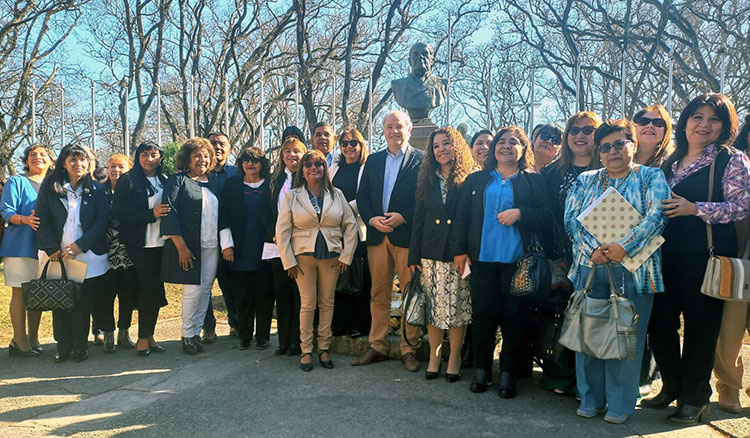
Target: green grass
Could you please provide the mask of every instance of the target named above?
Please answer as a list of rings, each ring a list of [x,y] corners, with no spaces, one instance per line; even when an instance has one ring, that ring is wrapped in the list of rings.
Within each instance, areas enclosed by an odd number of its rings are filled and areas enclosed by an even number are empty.
[[[0,312],[0,346],[6,346],[14,336],[10,319],[9,308],[11,296],[11,287],[5,286],[4,267],[0,271]],[[166,284],[166,297],[169,304],[160,310],[159,320],[168,319],[180,316],[181,312],[182,285]],[[215,282],[212,292],[214,309],[216,317],[222,319],[226,319],[226,311],[220,290]],[[52,326],[52,319],[51,312],[43,312],[39,332],[40,339],[53,337]],[[136,325],[138,321],[137,311],[133,311],[132,325]],[[114,315],[117,316],[117,301],[116,299]]]

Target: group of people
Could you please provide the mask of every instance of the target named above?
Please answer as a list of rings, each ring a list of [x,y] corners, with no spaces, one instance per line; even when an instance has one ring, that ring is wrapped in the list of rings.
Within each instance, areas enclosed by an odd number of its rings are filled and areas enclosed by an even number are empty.
[[[10,355],[38,356],[39,312],[25,312],[20,285],[36,276],[42,251],[50,260],[73,259],[87,263],[82,296],[73,312],[53,311],[57,362],[86,360],[90,314],[104,333],[104,352],[115,352],[113,301],[119,295],[118,347],[134,348],[139,356],[166,351],[153,338],[160,307],[165,306],[164,282],[182,284],[182,351],[195,355],[216,338],[210,290],[218,279],[239,349],[268,349],[272,314],[276,308],[279,344],[275,354],[298,356],[301,370],[313,369],[313,352],[322,368],[334,368],[329,351],[333,335],[369,336],[369,349],[351,363],[359,367],[388,359],[388,334],[395,274],[402,289],[414,276],[427,294],[429,357],[424,378],[434,380],[442,374],[444,337],[450,342],[444,375],[448,383],[461,380],[462,348],[476,367],[469,390],[482,393],[491,386],[498,325],[502,334],[498,395],[506,400],[517,396],[517,380],[531,377],[535,358],[543,367],[542,387],[564,394],[577,394],[581,402],[576,414],[588,418],[604,413],[605,422],[624,423],[636,408],[642,371],[655,359],[663,382],[661,393],[640,405],[660,409],[678,401],[669,422],[684,425],[706,419],[712,369],[716,366],[721,408],[737,413],[743,368],[737,359],[745,330],[750,328],[748,303],[726,303],[699,293],[709,253],[736,257],[747,241],[747,217],[750,212],[750,161],[746,155],[750,128],[748,121],[739,133],[736,109],[725,95],[709,93],[691,100],[675,125],[662,105],[648,106],[629,119],[601,121],[594,112],[576,112],[562,128],[554,124],[539,124],[529,135],[517,126],[478,131],[469,142],[452,126],[433,131],[423,152],[410,144],[412,122],[404,111],[390,111],[382,121],[386,148],[370,155],[361,132],[353,128],[336,135],[333,127],[323,122],[313,127],[310,150],[299,128],[285,128],[275,167],[261,148],[245,147],[236,156],[235,167],[227,162],[231,148],[226,133],[186,140],[176,154],[176,174],[162,175],[163,149],[149,141],[137,146],[132,166],[127,156],[115,155],[107,162],[108,176],[104,186],[92,180],[93,155],[78,144],[65,145],[53,165],[50,151],[37,144],[24,151],[25,174],[11,177],[2,195],[2,214],[8,225],[0,252],[5,262],[6,284],[13,287],[11,310],[14,332]],[[542,361],[532,353],[534,312],[559,318],[573,289],[582,288],[592,268],[607,265],[593,273],[592,297],[610,296],[610,271],[620,292],[633,302],[638,313],[637,356],[634,360],[604,360],[580,353],[562,355],[563,360]],[[621,241],[599,242],[581,225],[578,215],[609,187],[617,191],[643,216],[639,224]],[[545,302],[531,302],[510,293],[519,258],[535,248],[543,248],[553,265],[566,271],[568,279],[558,278]],[[402,321],[401,358],[405,370],[417,372],[420,329]],[[620,263],[625,257],[635,257],[658,234],[666,242],[632,273]],[[138,309],[138,340],[134,345],[127,336],[132,310]],[[683,349],[679,334],[681,314],[684,321]]]

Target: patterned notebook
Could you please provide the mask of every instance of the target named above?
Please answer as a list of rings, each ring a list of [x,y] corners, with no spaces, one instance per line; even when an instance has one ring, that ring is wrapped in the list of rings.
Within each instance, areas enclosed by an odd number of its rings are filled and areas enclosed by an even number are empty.
[[[594,200],[590,206],[580,213],[577,218],[584,228],[596,238],[600,243],[617,242],[625,238],[642,219],[642,215],[613,187],[609,187],[599,197]],[[629,271],[634,272],[663,244],[664,238],[660,235],[654,236],[644,249],[633,258],[626,255],[620,263]]]

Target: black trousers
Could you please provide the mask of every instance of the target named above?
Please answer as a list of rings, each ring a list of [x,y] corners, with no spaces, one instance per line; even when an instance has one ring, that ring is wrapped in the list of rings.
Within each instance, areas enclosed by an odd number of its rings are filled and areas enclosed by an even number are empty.
[[[227,313],[228,325],[232,328],[238,328],[238,307],[235,299],[233,295],[233,281],[231,277],[234,271],[230,270],[227,263],[223,259],[220,253],[216,277],[219,287],[221,291]],[[206,332],[215,332],[217,322],[214,313],[212,299],[209,299],[207,312],[204,318],[203,330]]]
[[[496,341],[496,331],[499,323],[502,334],[502,348],[500,353],[499,366],[501,372],[509,372],[522,375],[527,371],[528,353],[525,341],[526,306],[523,301],[510,295],[510,281],[516,268],[516,264],[490,263],[475,261],[471,266],[472,273],[470,277],[472,305],[472,343],[475,367],[483,369],[490,377]]]
[[[279,342],[279,347],[295,347],[300,345],[299,333],[299,323],[300,297],[296,282],[288,276],[287,272],[283,268],[280,258],[275,258],[271,260],[276,306],[277,324]]]
[[[106,274],[100,276],[87,279],[83,282],[81,297],[71,312],[59,310],[52,311],[54,337],[57,342],[57,349],[58,353],[83,352],[87,350],[88,334],[90,327],[90,315],[92,304],[92,298],[95,293],[107,287],[106,280]]]
[[[656,294],[648,332],[655,359],[660,370],[663,384],[663,391],[677,395],[680,402],[691,405],[700,406],[708,403],[712,392],[710,384],[711,373],[713,368],[717,341],[721,325],[724,301],[708,297],[699,292],[709,254],[701,255],[691,254],[670,256],[665,254],[663,262],[664,293]],[[680,313],[684,321],[684,332],[682,352],[680,352],[680,338],[678,332],[680,325]]]
[[[94,321],[98,324],[98,328],[105,332],[113,332],[115,327],[114,312],[114,307],[115,297],[119,298],[119,304],[117,328],[122,329],[127,329],[131,326],[132,312],[137,301],[138,287],[138,277],[134,266],[126,269],[110,269],[105,275],[106,286],[100,290],[95,291],[93,295],[93,307]]]
[[[338,293],[335,295],[334,310],[332,325],[334,331],[358,331],[364,334],[369,333],[371,322],[370,302],[371,278],[365,248],[364,255],[363,282],[362,289],[359,293]]]
[[[274,300],[273,277],[270,264],[264,262],[264,267],[256,271],[232,271],[231,277],[233,284],[232,293],[238,309],[238,327],[239,339],[244,342],[249,342],[253,337],[253,331],[254,327],[256,341],[269,341]]]
[[[144,339],[153,336],[160,308],[167,305],[165,294],[164,284],[160,279],[160,275],[163,247],[145,248],[127,245],[126,246],[130,260],[134,263],[138,281],[139,288],[137,296],[138,322],[138,339]]]

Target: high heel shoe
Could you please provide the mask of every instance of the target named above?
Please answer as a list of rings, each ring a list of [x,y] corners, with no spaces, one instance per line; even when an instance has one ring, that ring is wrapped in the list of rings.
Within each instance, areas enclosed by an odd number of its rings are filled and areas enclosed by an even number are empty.
[[[432,371],[426,370],[425,373],[425,379],[428,380],[432,380],[437,379],[440,375],[442,364],[438,367],[438,371]]]
[[[710,411],[710,406],[706,404],[702,406],[697,406],[685,404],[679,404],[677,411],[667,417],[666,421],[671,424],[683,426],[695,425],[699,422],[704,423],[708,423]]]
[[[323,350],[318,352],[320,365],[324,368],[328,369],[332,369],[334,366],[334,364],[330,358],[329,354],[329,359],[324,361],[322,358],[323,353],[324,354],[328,354],[328,350]]]
[[[308,372],[312,370],[313,366],[312,361],[307,363],[300,362],[300,367],[303,371]],[[301,355],[301,359],[305,357],[305,356],[309,356],[312,357],[312,353],[304,353]]]
[[[32,349],[25,351],[18,347],[14,340],[12,340],[8,347],[9,356],[11,357],[15,356],[22,357],[37,357],[41,354],[37,351]]]
[[[447,373],[446,371],[445,378],[447,382],[452,383],[456,382],[461,379],[461,374],[459,373],[451,374],[453,373]]]

